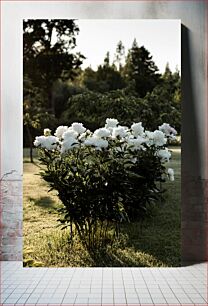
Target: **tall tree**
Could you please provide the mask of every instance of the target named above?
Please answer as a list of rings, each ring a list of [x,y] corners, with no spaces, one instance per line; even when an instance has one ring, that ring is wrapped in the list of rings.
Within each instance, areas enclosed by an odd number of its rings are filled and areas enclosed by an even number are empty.
[[[139,97],[144,97],[147,93],[152,91],[155,86],[159,84],[160,80],[160,74],[158,73],[158,69],[154,62],[150,53],[144,46],[139,47],[137,43],[136,39],[134,39],[131,50],[129,49],[126,60],[126,63],[123,69],[122,73],[125,78],[128,82],[134,80],[135,82],[135,89]]]
[[[79,30],[74,20],[58,19],[30,19],[28,20],[24,20],[23,25],[23,45],[24,55],[23,59],[24,65],[24,76],[29,77],[33,84],[35,86],[45,92],[45,100],[47,109],[52,113],[55,113],[55,109],[54,100],[52,96],[53,83],[59,79],[63,80],[71,79],[72,81],[76,74],[76,71],[82,63],[84,56],[79,53],[75,54],[71,52],[76,45],[76,40],[75,36],[78,34]]]
[[[121,40],[118,43],[116,48],[115,59],[114,61],[117,66],[118,70],[121,71],[123,65],[125,60],[125,48]]]

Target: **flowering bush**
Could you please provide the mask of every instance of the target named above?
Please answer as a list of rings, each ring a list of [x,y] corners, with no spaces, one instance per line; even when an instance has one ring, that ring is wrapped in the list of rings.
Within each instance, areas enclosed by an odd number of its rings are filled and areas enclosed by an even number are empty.
[[[107,118],[105,126],[92,132],[84,127],[82,123],[74,123],[69,127],[60,125],[52,136],[49,129],[44,129],[44,135],[36,137],[34,145],[39,148],[40,159],[45,167],[41,173],[42,177],[50,184],[51,188],[58,191],[58,195],[63,204],[61,224],[66,227],[70,226],[71,236],[76,230],[84,245],[90,250],[94,248],[105,244],[109,231],[117,233],[118,226],[121,222],[132,221],[144,218],[148,212],[148,208],[153,203],[157,202],[161,195],[160,183],[168,176],[172,182],[175,178],[173,169],[166,169],[165,164],[170,159],[171,154],[167,147],[167,141],[176,136],[176,131],[167,124],[163,124],[155,132],[145,131],[141,122],[132,124],[130,128],[120,125],[117,119]]]

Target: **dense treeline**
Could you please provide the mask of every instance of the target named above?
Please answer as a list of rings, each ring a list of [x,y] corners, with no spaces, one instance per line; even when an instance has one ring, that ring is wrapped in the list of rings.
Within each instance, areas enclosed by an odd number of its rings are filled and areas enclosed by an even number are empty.
[[[180,76],[179,71],[172,72],[167,64],[165,71],[162,75],[153,60],[151,54],[144,46],[139,47],[135,38],[130,49],[126,51],[120,40],[115,51],[113,64],[110,60],[110,56],[108,52],[102,63],[94,71],[91,67],[80,69],[85,57],[80,53],[75,53],[76,37],[80,31],[75,20],[35,20],[24,20],[23,36],[24,62],[24,146],[32,146],[33,138],[46,126],[52,129],[61,124],[69,125],[74,121],[80,121],[88,128],[95,129],[103,125],[106,117],[114,117],[118,119],[120,123],[127,125],[133,121],[142,121],[145,128],[153,130],[164,122],[168,122],[180,132],[181,126],[181,99]]]

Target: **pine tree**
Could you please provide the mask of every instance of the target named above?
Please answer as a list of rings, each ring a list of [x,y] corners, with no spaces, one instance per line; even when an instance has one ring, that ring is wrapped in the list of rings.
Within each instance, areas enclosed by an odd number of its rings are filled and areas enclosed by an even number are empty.
[[[160,74],[158,73],[158,69],[154,62],[150,53],[144,46],[139,47],[137,43],[136,39],[134,39],[132,47],[128,52],[125,65],[123,69],[122,73],[124,77],[127,82],[135,81],[135,89],[139,97],[144,97],[147,93],[152,91],[155,86],[160,82]]]

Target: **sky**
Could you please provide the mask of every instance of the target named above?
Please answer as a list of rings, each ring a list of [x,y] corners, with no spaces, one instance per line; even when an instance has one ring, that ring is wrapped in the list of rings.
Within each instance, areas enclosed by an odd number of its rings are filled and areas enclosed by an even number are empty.
[[[121,40],[125,46],[126,56],[128,51],[131,47],[135,37],[140,48],[143,45],[150,53],[153,57],[153,60],[162,74],[168,61],[171,70],[175,72],[176,66],[181,72],[181,25],[180,20],[158,19],[151,20],[151,19],[136,20],[132,19],[115,19],[117,20],[109,19],[88,19],[86,20],[76,20],[76,23],[79,27],[80,31],[76,39],[77,46],[74,51],[80,52],[87,58],[82,65],[82,68],[91,67],[96,70],[97,66],[103,63],[104,58],[107,52],[110,51],[110,60],[112,64],[117,44]]]

